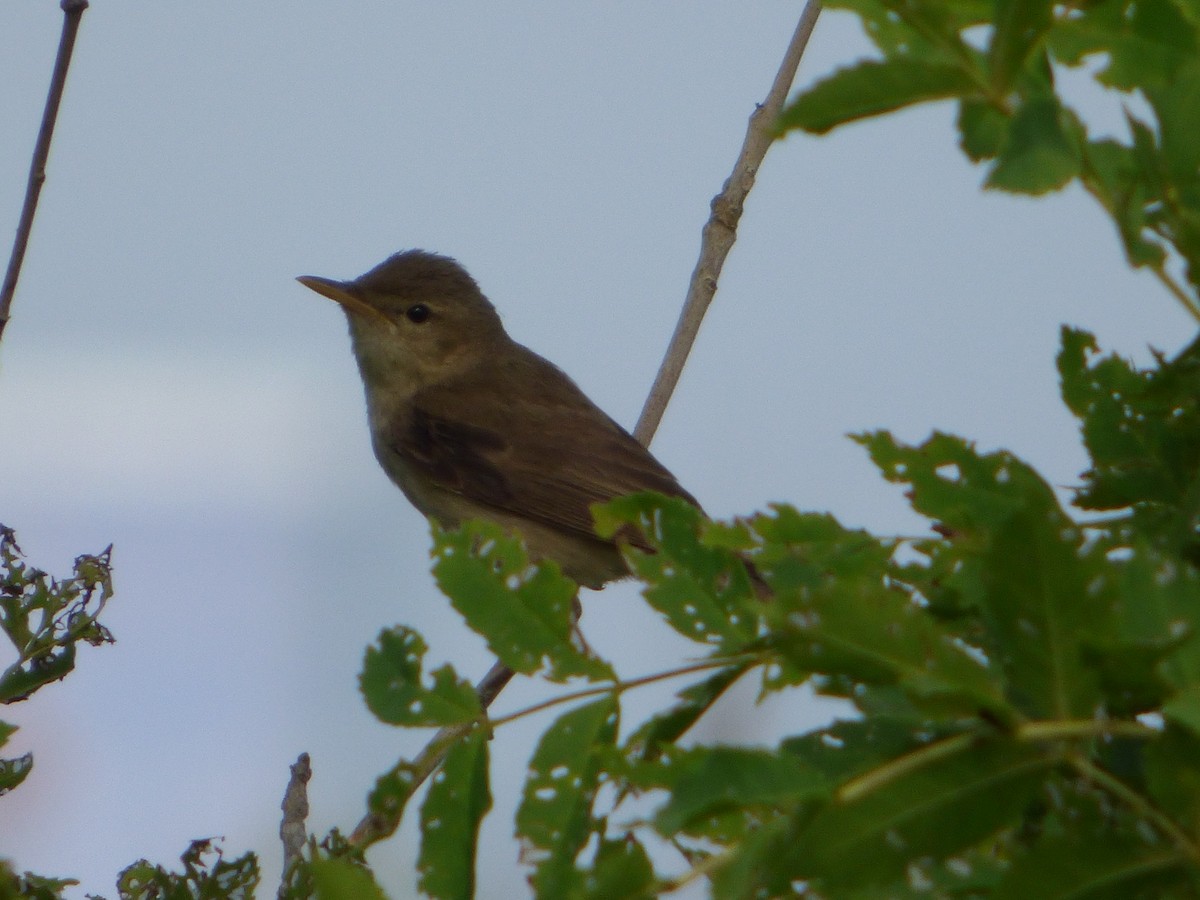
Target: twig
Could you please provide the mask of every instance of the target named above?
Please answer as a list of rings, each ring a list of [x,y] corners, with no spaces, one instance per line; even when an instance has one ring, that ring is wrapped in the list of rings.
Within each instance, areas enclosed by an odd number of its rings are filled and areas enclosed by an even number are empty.
[[[404,767],[408,780],[408,796],[420,786],[440,765],[448,752],[460,739],[477,726],[476,721],[443,727],[411,763]],[[365,847],[392,834],[398,825],[404,807],[402,803],[392,814],[368,812],[360,821],[350,836],[349,843],[356,847]],[[513,671],[498,660],[475,687],[484,712],[514,676]]]
[[[711,203],[711,216],[703,228],[700,255],[690,281],[685,303],[665,357],[633,433],[644,446],[651,442],[679,379],[708,307],[716,293],[718,280],[725,260],[736,239],[736,230],[748,195],[754,184],[758,169],[775,137],[775,125],[794,79],[800,61],[821,9],[820,0],[808,0],[767,97],[750,116],[745,139],[731,175]]]
[[[692,277],[683,311],[662,365],[633,434],[644,446],[650,443],[679,378],[705,312],[714,295],[721,268],[736,237],[736,229],[745,200],[754,183],[756,172],[774,137],[774,124],[780,113],[821,8],[819,0],[808,0],[766,99],[751,115],[747,133],[732,174],[712,203],[712,215],[703,230],[700,257]],[[442,728],[405,770],[411,779],[410,794],[440,765],[450,747],[477,725],[473,722]],[[350,836],[349,843],[360,848],[392,834],[403,811],[402,806],[394,815],[371,812],[364,816]],[[498,660],[476,687],[484,711],[513,677],[513,673]]]
[[[309,755],[303,752],[290,768],[290,777],[281,806],[283,814],[279,832],[283,847],[283,876],[278,894],[281,898],[285,896],[290,873],[295,863],[300,860],[307,835],[306,821],[309,810],[307,784],[312,774]]]
[[[0,338],[10,317],[11,306],[29,238],[41,188],[46,176],[45,171],[50,145],[78,28],[84,11],[88,6],[87,0],[60,0],[64,17],[58,50],[44,112],[33,155],[24,201],[8,266],[0,293]]]

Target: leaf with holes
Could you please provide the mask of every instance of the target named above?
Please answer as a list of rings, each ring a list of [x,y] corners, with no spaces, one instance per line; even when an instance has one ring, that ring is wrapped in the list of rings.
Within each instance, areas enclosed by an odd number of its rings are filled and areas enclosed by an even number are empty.
[[[523,858],[536,865],[533,881],[539,896],[566,897],[579,888],[581,877],[573,862],[593,831],[592,809],[604,752],[613,745],[617,734],[618,708],[615,698],[607,696],[570,711],[558,718],[543,735],[531,761],[522,801],[516,816],[517,833],[524,846]]]
[[[494,524],[471,520],[455,531],[434,530],[435,576],[439,586],[474,630],[485,637],[492,652],[509,668],[528,675],[544,668],[548,678],[561,681],[577,675],[596,680],[616,679],[610,665],[577,649],[572,641],[573,603],[578,587],[553,562],[531,563],[523,545]]]
[[[414,727],[458,724],[472,721],[480,716],[481,710],[478,698],[471,684],[458,676],[450,665],[445,665],[431,673],[431,681],[427,686],[422,677],[422,661],[427,649],[424,640],[417,632],[403,625],[381,632],[376,645],[367,649],[360,679],[360,686],[369,707],[378,718],[390,724]]]
[[[480,822],[492,805],[488,784],[488,732],[477,729],[450,749],[440,771],[434,775],[421,812],[421,848],[418,864],[421,890],[429,896],[449,900],[468,900],[475,895],[475,858]]]

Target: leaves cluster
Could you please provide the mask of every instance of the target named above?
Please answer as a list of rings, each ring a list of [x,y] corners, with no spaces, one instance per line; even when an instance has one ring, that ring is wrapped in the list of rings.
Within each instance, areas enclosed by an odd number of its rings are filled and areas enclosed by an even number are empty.
[[[1200,319],[1200,7],[1192,0],[1091,0],[1059,4],[1046,0],[832,0],[826,5],[858,14],[881,56],[837,71],[794,100],[782,117],[781,128],[823,133],[848,122],[935,100],[955,100],[961,148],[973,161],[988,163],[987,187],[1037,195],[1077,180],[1112,217],[1131,265],[1149,267],[1194,317]],[[1089,64],[1102,85],[1126,95],[1127,140],[1091,136],[1083,117],[1055,91],[1057,70]],[[1185,284],[1173,277],[1172,262],[1183,268]]]
[[[651,897],[704,875],[716,896],[906,897],[1183,896],[1195,891],[1200,870],[1200,777],[1200,573],[1193,564],[1199,495],[1163,485],[1195,485],[1200,473],[1200,347],[1145,372],[1114,356],[1098,358],[1090,335],[1065,329],[1059,361],[1066,399],[1079,416],[1094,462],[1075,500],[1082,510],[1106,510],[1103,520],[1072,515],[1038,473],[1007,452],[983,454],[961,439],[937,433],[920,446],[903,446],[883,431],[858,437],[886,478],[907,487],[914,507],[933,523],[933,538],[884,540],[787,506],[731,524],[711,522],[682,502],[649,494],[623,499],[597,511],[602,534],[638,528],[653,551],[626,548],[627,558],[662,620],[697,645],[698,662],[677,673],[703,676],[680,691],[677,704],[630,731],[621,728],[621,697],[636,684],[615,680],[598,660],[583,673],[566,612],[525,644],[528,671],[579,673],[592,684],[563,698],[571,706],[546,730],[531,762],[516,826],[539,897]],[[485,716],[464,702],[465,684],[444,669],[424,680],[409,632],[387,633],[369,653],[362,686],[373,709],[405,704],[404,724],[446,724],[450,706],[479,727],[454,748],[422,807],[422,889],[433,897],[470,897],[477,829],[489,806]],[[517,543],[484,525],[438,536],[438,574],[466,619],[499,653],[513,633],[485,608],[502,591],[513,602],[535,583],[559,597],[569,587],[552,565],[528,565]],[[853,705],[858,715],[768,747],[682,746],[680,740],[734,681],[754,676],[764,696],[808,683]],[[460,566],[489,585],[458,591]],[[407,674],[385,684],[373,671],[395,656],[387,671]],[[757,592],[745,561],[771,590]]]
[[[97,645],[114,641],[110,632],[97,620],[112,591],[110,560],[111,546],[98,555],[82,555],[75,560],[73,576],[61,582],[25,562],[12,530],[0,524],[0,629],[12,644],[17,658],[0,673],[0,703],[20,702],[45,685],[63,678],[74,668],[78,643]],[[32,753],[17,758],[0,759],[0,796],[18,786],[33,768]],[[0,721],[0,748],[17,728]]]

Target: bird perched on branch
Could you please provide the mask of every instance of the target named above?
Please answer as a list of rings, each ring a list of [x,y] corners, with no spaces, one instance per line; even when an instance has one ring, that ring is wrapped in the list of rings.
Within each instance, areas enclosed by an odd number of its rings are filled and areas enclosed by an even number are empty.
[[[348,317],[353,348],[364,384],[374,452],[384,470],[418,510],[447,528],[473,518],[493,521],[524,538],[532,558],[554,560],[575,582],[593,589],[628,573],[616,545],[595,535],[590,505],[641,491],[655,491],[697,504],[675,477],[626,431],[602,411],[559,368],[509,337],[496,311],[464,268],[452,259],[415,249],[396,254],[351,282],[304,275],[299,282],[340,304]]]

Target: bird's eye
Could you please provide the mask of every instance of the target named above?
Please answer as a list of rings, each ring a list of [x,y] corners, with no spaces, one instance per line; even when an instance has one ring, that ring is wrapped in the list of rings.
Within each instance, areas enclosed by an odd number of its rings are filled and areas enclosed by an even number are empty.
[[[425,322],[429,318],[430,312],[428,306],[421,304],[416,304],[406,309],[406,315],[409,320],[418,324]]]

